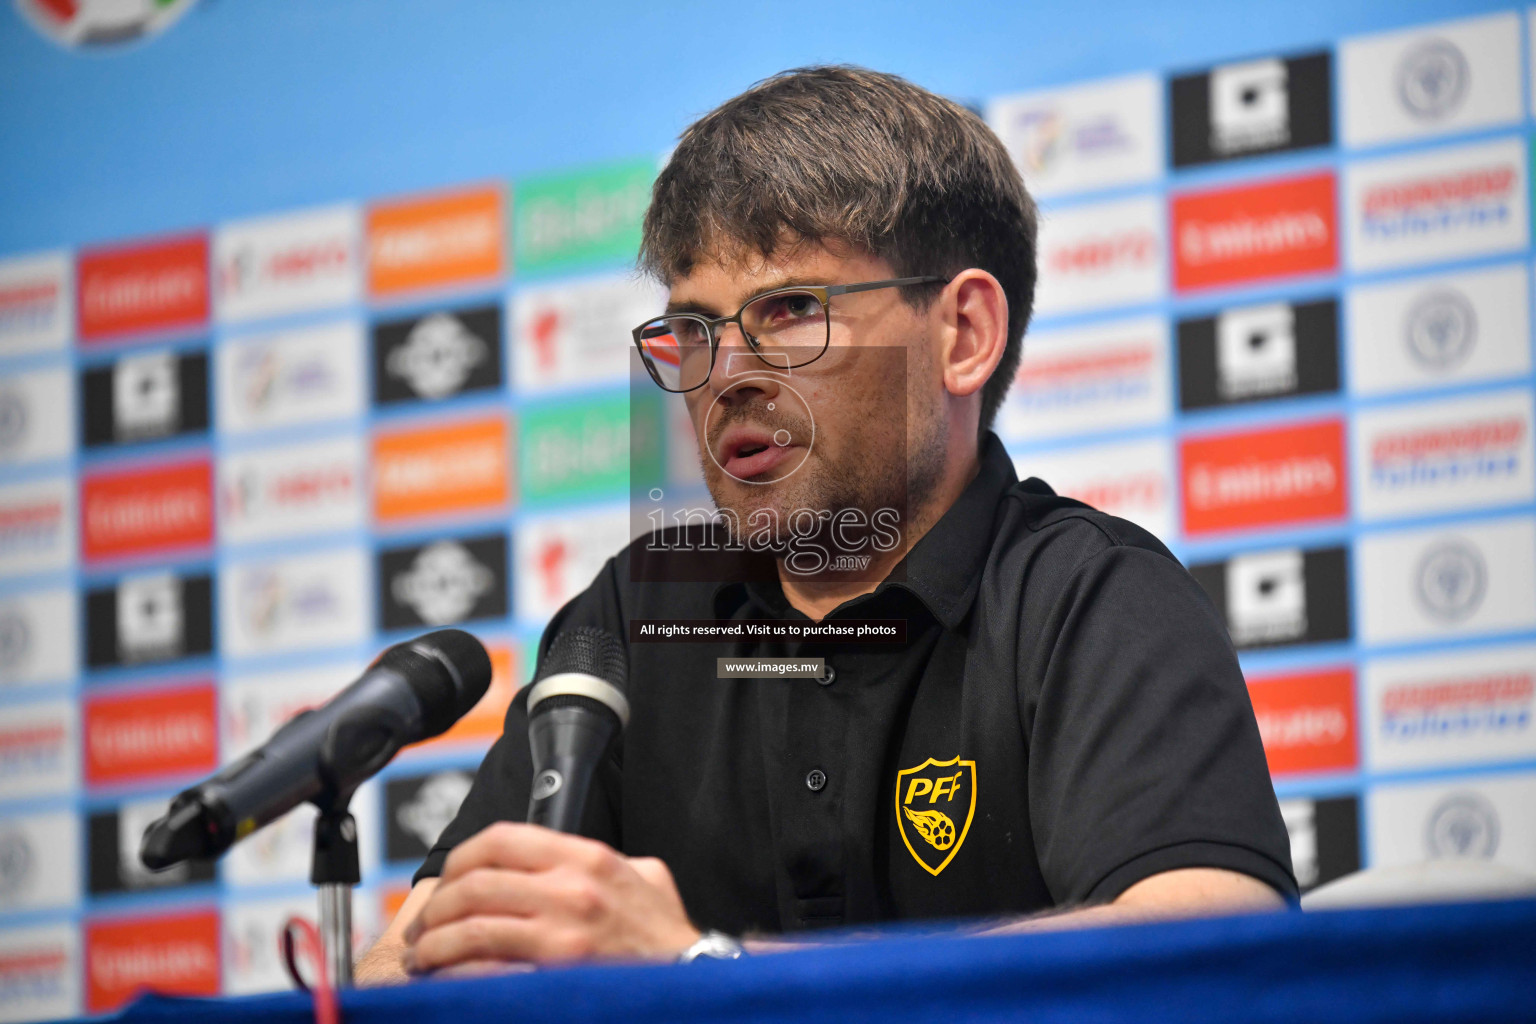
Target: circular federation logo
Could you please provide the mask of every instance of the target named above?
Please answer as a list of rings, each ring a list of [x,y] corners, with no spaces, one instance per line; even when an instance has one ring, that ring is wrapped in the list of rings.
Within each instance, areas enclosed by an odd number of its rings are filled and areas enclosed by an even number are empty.
[[[1426,824],[1425,841],[1429,859],[1486,859],[1494,856],[1500,837],[1500,827],[1497,811],[1490,802],[1476,793],[1460,792],[1446,797],[1432,811]]]
[[[31,632],[26,615],[20,608],[14,607],[0,608],[0,672],[13,672],[23,666],[26,661],[31,648]]]
[[[1444,39],[1431,39],[1408,51],[1400,61],[1397,72],[1397,87],[1399,98],[1405,108],[1413,117],[1423,120],[1437,120],[1452,114],[1462,103],[1469,88],[1470,74],[1468,62],[1459,48]]]
[[[1462,364],[1475,348],[1477,337],[1477,317],[1473,306],[1461,292],[1448,289],[1430,291],[1420,297],[1409,307],[1404,324],[1405,342],[1412,357],[1421,365],[1434,372],[1447,372]]]
[[[69,48],[93,48],[114,46],[152,37],[164,31],[195,4],[197,0],[16,0],[16,6],[33,27],[53,41]]]
[[[25,397],[16,389],[8,388],[0,391],[0,452],[5,452],[14,448],[26,438],[28,424],[28,410]]]
[[[1487,583],[1486,565],[1480,552],[1468,543],[1458,540],[1450,540],[1433,545],[1421,558],[1416,573],[1418,597],[1423,608],[1432,617],[1448,623],[1458,622],[1472,615],[1478,608],[1485,595]]]
[[[33,852],[25,833],[18,828],[9,827],[0,832],[0,898],[7,898],[18,894],[31,877],[33,864]]]

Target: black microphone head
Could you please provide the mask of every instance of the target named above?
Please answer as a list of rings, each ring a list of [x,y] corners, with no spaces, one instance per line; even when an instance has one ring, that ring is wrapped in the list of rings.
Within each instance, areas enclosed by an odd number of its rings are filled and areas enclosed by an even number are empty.
[[[392,647],[379,658],[378,665],[398,672],[408,683],[421,705],[424,719],[424,739],[439,735],[466,713],[482,698],[489,686],[493,672],[490,658],[483,645],[469,633],[454,629],[443,629]]]
[[[621,642],[609,632],[595,627],[579,627],[561,633],[554,641],[538,668],[535,683],[556,674],[577,673],[596,677],[623,691],[627,681],[627,659]]]

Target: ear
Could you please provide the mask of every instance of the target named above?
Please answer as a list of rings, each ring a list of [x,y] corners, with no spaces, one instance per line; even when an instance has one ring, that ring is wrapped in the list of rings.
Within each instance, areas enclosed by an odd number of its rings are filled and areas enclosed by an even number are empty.
[[[952,396],[965,397],[979,392],[995,370],[1003,355],[1008,339],[1008,302],[1002,286],[994,276],[983,270],[972,267],[957,274],[945,288],[936,306],[944,321],[946,343],[941,354],[941,368],[946,389]]]

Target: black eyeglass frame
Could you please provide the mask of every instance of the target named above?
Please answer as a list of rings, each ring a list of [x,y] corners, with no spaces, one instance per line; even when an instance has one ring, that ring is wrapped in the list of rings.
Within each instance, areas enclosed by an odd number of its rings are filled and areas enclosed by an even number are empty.
[[[927,284],[948,283],[952,278],[929,275],[876,281],[822,286],[793,285],[774,289],[749,297],[734,316],[712,318],[699,313],[687,312],[670,313],[651,318],[633,329],[632,336],[643,363],[655,383],[665,391],[675,394],[687,393],[706,385],[712,375],[720,341],[719,328],[735,323],[755,355],[767,365],[775,369],[793,368],[808,365],[825,354],[830,342],[830,298],[839,295],[896,287],[907,287]],[[809,294],[815,297],[828,312],[828,330],[822,349],[816,356],[788,367],[778,366],[768,360],[759,349],[757,339],[746,330],[741,318],[747,308],[760,300],[783,294]],[[703,325],[711,349],[709,369],[699,383],[687,388],[673,389],[664,384],[646,352],[641,333],[648,327],[660,320],[689,319]]]

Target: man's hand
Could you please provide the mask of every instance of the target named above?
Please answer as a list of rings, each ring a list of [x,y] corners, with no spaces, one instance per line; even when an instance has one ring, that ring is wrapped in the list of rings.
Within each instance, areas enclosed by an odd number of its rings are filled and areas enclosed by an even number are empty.
[[[593,959],[672,960],[696,941],[701,933],[689,922],[672,876],[663,862],[653,858],[628,858],[603,843],[527,824],[498,822],[456,847],[446,860],[440,882],[405,933],[404,963],[415,974],[488,962],[549,963]]]

